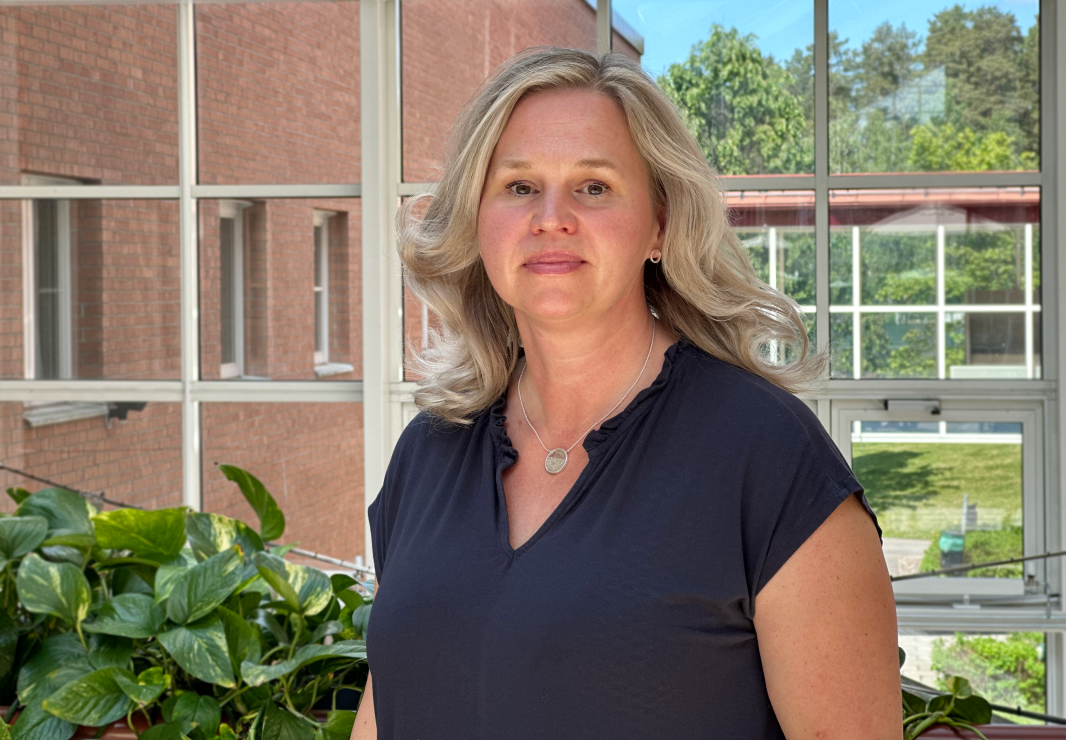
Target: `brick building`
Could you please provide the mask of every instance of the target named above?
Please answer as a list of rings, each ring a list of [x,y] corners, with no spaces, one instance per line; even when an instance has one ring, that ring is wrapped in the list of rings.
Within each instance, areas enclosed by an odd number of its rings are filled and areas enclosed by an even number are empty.
[[[262,479],[288,516],[287,541],[346,560],[364,552],[362,404],[286,402],[285,381],[355,381],[362,377],[360,201],[357,197],[301,198],[300,186],[361,183],[359,2],[205,4],[194,8],[197,186],[275,186],[196,199],[200,381],[262,379],[278,397],[258,402],[220,400],[199,404],[203,510],[245,518],[253,516],[238,493],[214,468],[216,461],[241,465]],[[100,380],[128,390],[131,404],[143,403],[151,383],[182,378],[180,160],[181,15],[175,5],[33,5],[0,8],[0,186],[37,187],[33,200],[0,199],[0,380]],[[547,44],[596,49],[596,10],[583,0],[547,0],[543,2],[410,0],[402,5],[403,172],[406,182],[433,182],[448,128],[460,105],[496,65],[524,47]],[[86,399],[58,400],[53,392],[42,400],[0,401],[0,459],[6,465],[148,508],[183,505],[183,405],[173,400],[150,400],[142,407]],[[144,186],[115,196],[70,197],[70,186]],[[408,301],[409,342],[418,343],[419,309]],[[616,49],[639,59],[638,49],[616,32]],[[0,484],[37,486],[5,470]],[[68,187],[63,197],[48,197],[47,187]]]

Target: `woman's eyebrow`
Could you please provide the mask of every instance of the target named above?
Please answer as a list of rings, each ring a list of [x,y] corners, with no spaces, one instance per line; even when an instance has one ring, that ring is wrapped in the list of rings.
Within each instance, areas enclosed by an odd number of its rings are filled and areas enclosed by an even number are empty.
[[[493,170],[531,170],[533,167],[531,163],[524,160],[506,159],[498,162],[493,168]]]
[[[586,158],[577,161],[574,166],[580,169],[606,169],[616,171],[620,170],[618,166],[614,161],[604,158]],[[527,171],[533,169],[533,165],[529,161],[514,159],[505,159],[500,161],[493,167],[493,171],[508,170]]]
[[[576,164],[577,168],[590,169],[607,169],[615,171],[619,171],[619,167],[610,159],[585,159],[579,160]]]

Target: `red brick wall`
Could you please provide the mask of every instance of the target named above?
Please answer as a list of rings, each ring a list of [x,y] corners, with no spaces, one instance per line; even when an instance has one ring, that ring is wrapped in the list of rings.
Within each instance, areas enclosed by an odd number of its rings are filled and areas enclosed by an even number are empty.
[[[215,404],[203,406],[203,487],[204,509],[243,519],[255,525],[254,515],[236,487],[216,470],[216,463],[236,464],[253,472],[274,496],[288,520],[283,542],[299,542],[302,548],[350,560],[364,551],[362,495],[363,467],[362,404],[340,403],[272,404]]]
[[[351,183],[360,181],[359,114],[359,2],[337,2],[198,5],[196,12],[199,144],[199,179],[204,184],[243,183]]]
[[[23,422],[23,402],[0,403],[0,448],[5,466],[26,470],[68,486],[105,494],[110,498],[151,508],[181,506],[181,407],[175,403],[148,403],[142,412],[129,411],[127,421],[113,420],[109,428],[101,417],[30,429]],[[6,471],[0,471],[0,487],[21,486],[33,491],[46,487]],[[0,511],[11,512],[14,504],[6,495],[0,498]]]
[[[5,7],[0,15],[0,184],[18,184],[20,172],[30,171],[113,184],[176,184],[178,173],[177,72],[177,9],[174,5],[79,6]]]
[[[431,182],[439,179],[439,169],[451,124],[463,104],[498,65],[525,48],[547,44],[596,51],[596,12],[581,0],[405,0],[403,7],[403,117],[404,181],[409,182]],[[639,60],[636,50],[615,33],[613,50]]]

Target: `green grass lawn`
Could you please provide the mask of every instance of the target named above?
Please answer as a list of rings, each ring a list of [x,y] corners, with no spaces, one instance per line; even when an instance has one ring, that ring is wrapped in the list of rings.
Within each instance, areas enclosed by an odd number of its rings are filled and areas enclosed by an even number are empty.
[[[943,529],[955,529],[960,525],[963,494],[969,494],[968,502],[978,506],[978,523],[998,528],[1021,525],[1022,489],[1022,446],[1017,444],[885,443],[855,443],[852,448],[853,469],[878,517],[886,537],[933,540]]]

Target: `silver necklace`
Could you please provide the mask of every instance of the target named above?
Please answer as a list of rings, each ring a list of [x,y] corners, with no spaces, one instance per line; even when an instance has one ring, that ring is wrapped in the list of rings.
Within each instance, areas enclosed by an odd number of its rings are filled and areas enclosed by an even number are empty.
[[[656,322],[653,316],[653,328],[647,356],[641,369],[633,383],[614,406],[602,417],[596,422],[568,448],[557,448],[549,450],[528,418],[521,392],[521,384],[526,366],[524,363],[518,380],[517,391],[520,403],[526,423],[530,426],[542,446],[547,453],[544,464],[546,470],[551,474],[557,474],[564,469],[568,461],[568,453],[590,432],[610,415],[630,393],[643,374],[651,355],[655,336]]]

